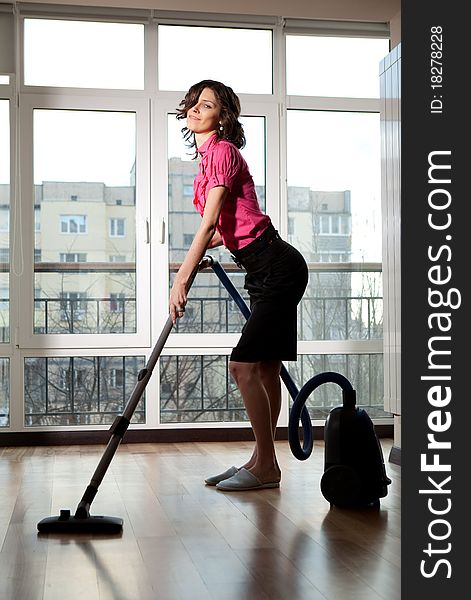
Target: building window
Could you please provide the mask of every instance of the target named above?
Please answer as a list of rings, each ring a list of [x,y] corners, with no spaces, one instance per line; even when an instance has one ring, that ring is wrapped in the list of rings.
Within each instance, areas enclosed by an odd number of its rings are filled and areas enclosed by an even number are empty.
[[[85,262],[87,261],[87,257],[86,253],[60,253],[60,262],[73,263],[81,262]]]
[[[185,248],[189,248],[194,238],[194,234],[183,234],[183,244]]]
[[[124,313],[124,305],[125,293],[110,293],[110,312],[117,313]]]
[[[87,234],[87,219],[86,215],[60,215],[60,232],[66,234]]]
[[[295,231],[295,220],[293,217],[289,217],[288,220],[288,235],[294,235]]]
[[[35,228],[35,232],[40,232],[41,230],[41,207],[39,204],[34,206],[34,212]]]
[[[194,190],[193,185],[186,185],[186,183],[183,187],[183,195],[186,197],[192,197],[194,192]]]
[[[9,219],[10,215],[9,206],[7,205],[1,205],[0,208],[0,232],[4,233],[8,233],[9,231]]]
[[[70,200],[72,201],[76,201],[78,200],[78,196],[76,195],[71,195]]]
[[[319,234],[329,234],[330,232],[330,215],[321,215],[320,220]]]
[[[109,233],[110,237],[125,237],[125,219],[121,218],[111,218],[110,220]]]
[[[118,263],[125,262],[126,260],[126,256],[124,255],[110,255],[109,260],[109,262],[114,263]]]
[[[86,300],[87,296],[87,292],[60,292],[60,319],[63,321],[68,321],[81,320],[85,317],[87,304]]]
[[[109,386],[112,388],[120,388],[123,386],[124,378],[124,374],[122,369],[112,368],[109,372]]]

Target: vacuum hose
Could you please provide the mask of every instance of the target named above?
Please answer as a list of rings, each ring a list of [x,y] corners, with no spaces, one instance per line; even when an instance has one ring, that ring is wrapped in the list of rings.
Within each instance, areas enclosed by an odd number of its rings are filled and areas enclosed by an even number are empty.
[[[313,434],[311,421],[309,413],[305,405],[305,402],[310,392],[304,396],[304,401],[299,404],[294,431],[296,442],[290,443],[293,454],[300,460],[304,460],[309,457],[312,452],[313,446]],[[248,306],[235,287],[218,261],[207,255],[205,259],[235,302],[243,315],[247,320],[250,316],[251,312]],[[281,366],[280,376],[286,387],[291,397],[295,402],[303,390],[309,385],[311,380],[304,386],[300,392],[284,365]],[[303,430],[303,445],[301,448],[297,429],[300,418]],[[296,447],[296,452],[292,449]]]
[[[311,378],[301,389],[294,400],[290,413],[289,419],[288,430],[289,445],[294,456],[299,460],[306,460],[310,455],[312,451],[312,442],[308,445],[305,439],[302,447],[299,440],[299,420],[302,419],[303,412],[307,410],[305,404],[309,396],[316,388],[325,383],[336,383],[342,388],[343,394],[343,403],[345,407],[355,407],[356,401],[356,393],[348,379],[342,375],[336,372],[323,372]]]

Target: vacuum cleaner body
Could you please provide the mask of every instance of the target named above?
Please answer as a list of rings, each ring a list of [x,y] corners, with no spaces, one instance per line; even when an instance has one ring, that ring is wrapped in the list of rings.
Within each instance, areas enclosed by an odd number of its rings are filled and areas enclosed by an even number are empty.
[[[325,450],[324,473],[321,479],[321,491],[324,497],[333,505],[345,507],[379,506],[379,499],[387,495],[387,487],[391,482],[386,473],[382,450],[374,428],[374,424],[366,411],[355,406],[354,392],[344,396],[344,405],[332,409],[326,420],[324,431]]]

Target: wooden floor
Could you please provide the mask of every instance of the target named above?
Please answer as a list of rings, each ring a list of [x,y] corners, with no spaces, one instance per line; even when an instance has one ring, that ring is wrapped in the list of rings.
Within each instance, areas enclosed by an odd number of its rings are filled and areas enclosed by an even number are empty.
[[[243,463],[253,449],[251,443],[121,444],[92,504],[91,514],[124,517],[124,528],[121,537],[37,535],[37,523],[46,516],[57,515],[62,507],[74,511],[102,455],[103,446],[0,448],[0,600],[204,600],[210,599],[231,600],[395,600],[400,598],[400,468],[387,460],[392,441],[381,439],[388,475],[393,480],[379,510],[343,510],[331,507],[320,492],[319,483],[323,470],[323,443],[316,441],[313,455],[302,463],[292,456],[287,442],[276,442],[283,477],[280,489],[225,494],[203,484],[204,477]]]

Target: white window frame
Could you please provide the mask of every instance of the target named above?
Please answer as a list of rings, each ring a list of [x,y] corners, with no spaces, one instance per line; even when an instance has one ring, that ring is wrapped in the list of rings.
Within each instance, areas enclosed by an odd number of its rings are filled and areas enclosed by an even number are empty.
[[[61,214],[59,222],[59,233],[62,235],[84,235],[88,234],[87,215],[71,214]],[[70,231],[70,226],[73,219],[78,219],[78,232]],[[67,231],[63,231],[63,225],[65,222],[67,225]],[[83,223],[84,227],[83,232],[81,226],[80,219],[83,219]]]
[[[219,15],[152,10],[118,9],[99,7],[57,6],[24,4],[15,17],[20,34],[18,47],[22,47],[22,18],[27,16],[88,19],[145,23],[145,90],[100,90],[69,88],[27,87],[11,73],[9,86],[0,86],[0,94],[6,89],[10,100],[12,131],[16,128],[18,105],[21,113],[20,157],[22,201],[20,214],[25,229],[34,232],[34,211],[31,193],[32,185],[32,108],[63,108],[91,110],[131,110],[137,113],[137,142],[138,170],[136,183],[137,257],[138,333],[134,334],[90,335],[67,334],[32,336],[32,312],[29,298],[33,298],[34,236],[23,236],[21,273],[19,278],[14,278],[10,289],[12,342],[0,346],[1,357],[10,357],[10,425],[0,431],[50,431],[51,427],[24,427],[24,359],[30,357],[109,356],[149,356],[155,339],[162,329],[167,317],[168,287],[168,250],[166,225],[168,208],[167,169],[167,113],[174,111],[184,92],[160,92],[157,87],[157,27],[158,23],[184,25],[210,25],[224,27],[273,28],[273,95],[240,95],[243,115],[265,116],[267,124],[267,174],[266,187],[267,211],[283,236],[287,233],[286,136],[286,109],[379,111],[379,100],[313,98],[285,96],[285,76],[284,35],[289,32],[311,34],[317,28],[329,35],[338,35],[335,23],[327,21],[316,22],[268,17]],[[163,355],[229,354],[239,336],[231,334],[218,334],[197,340],[197,335],[171,334]],[[146,396],[154,400],[146,403],[146,424],[130,426],[134,429],[161,428],[165,429],[247,427],[249,423],[189,423],[161,424],[159,413],[160,377],[158,365],[146,389]],[[300,342],[297,349],[300,354],[382,353],[382,341],[329,341],[320,342]],[[101,430],[108,426],[91,425],[85,426],[53,426],[54,431]],[[287,426],[289,415],[287,393],[283,385],[283,403],[279,424]],[[356,29],[357,23],[339,23],[341,34]],[[11,175],[12,199],[16,194],[13,159]],[[12,134],[11,157],[16,155],[16,138]],[[151,262],[159,267],[160,279],[150,267]],[[21,71],[21,55],[16,57],[19,79]],[[372,23],[371,35],[377,35],[378,29]],[[28,315],[27,322],[22,319],[19,328],[20,316]]]
[[[68,263],[81,263],[86,262],[87,254],[88,253],[82,252],[73,252],[69,253],[60,253],[59,260],[59,262]],[[80,257],[85,257],[85,260],[80,260],[79,261]],[[73,260],[66,260],[69,258],[73,258]]]
[[[163,326],[168,315],[166,309],[168,298],[168,275],[169,271],[168,248],[168,233],[167,229],[168,217],[168,173],[167,158],[168,114],[174,114],[182,95],[178,93],[172,93],[174,99],[169,99],[169,93],[157,102],[155,115],[156,125],[160,135],[157,141],[158,146],[155,151],[159,155],[165,156],[165,160],[153,162],[153,178],[158,197],[166,200],[159,208],[159,217],[153,220],[162,228],[151,235],[161,241],[152,258],[158,265],[165,265],[167,280],[158,282],[157,286],[159,294],[154,310],[153,320]],[[267,211],[276,227],[280,228],[279,207],[279,187],[276,175],[280,159],[279,146],[278,105],[273,96],[263,103],[260,97],[255,98],[240,94],[242,117],[264,117],[266,126],[266,189]],[[163,351],[163,355],[175,348],[191,348],[198,352],[211,348],[217,348],[222,352],[230,351],[237,342],[239,335],[227,333],[209,334],[171,334]],[[163,228],[165,235],[161,237]]]
[[[109,217],[109,238],[122,238],[126,237],[126,218],[122,217]],[[119,226],[122,222],[123,234],[119,233]]]
[[[136,181],[136,196],[138,200],[135,207],[136,227],[136,298],[137,332],[128,334],[33,334],[33,312],[32,308],[34,264],[32,260],[34,240],[33,236],[24,236],[24,274],[20,281],[21,314],[25,315],[19,335],[19,348],[26,349],[46,347],[51,349],[68,348],[99,348],[122,347],[123,351],[131,345],[137,348],[148,347],[150,341],[149,320],[143,316],[150,313],[150,297],[147,283],[150,269],[150,242],[147,232],[150,217],[149,152],[149,116],[148,103],[140,98],[130,99],[127,93],[123,98],[113,97],[77,95],[71,96],[64,93],[49,94],[25,93],[22,99],[20,113],[23,126],[21,140],[22,180],[22,207],[23,225],[26,230],[33,231],[34,213],[33,204],[33,110],[38,109],[61,109],[76,110],[132,112],[136,114],[136,161],[139,166]]]

